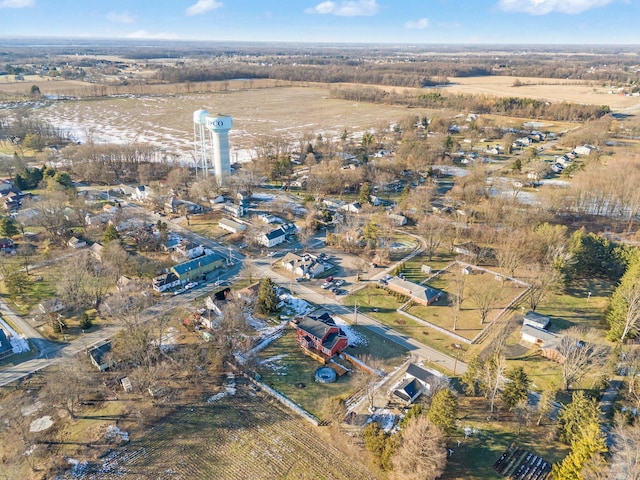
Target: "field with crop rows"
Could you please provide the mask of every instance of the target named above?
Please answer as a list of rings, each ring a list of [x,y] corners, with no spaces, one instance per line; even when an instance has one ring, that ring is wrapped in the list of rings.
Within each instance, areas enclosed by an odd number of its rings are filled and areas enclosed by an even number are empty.
[[[331,445],[329,433],[311,425],[255,390],[243,379],[239,379],[234,394],[218,395],[208,403],[184,407],[169,415],[140,438],[133,438],[130,443],[114,449],[101,460],[84,467],[84,474],[69,474],[63,478],[90,480],[125,479],[242,479],[375,479],[376,475],[363,464]]]

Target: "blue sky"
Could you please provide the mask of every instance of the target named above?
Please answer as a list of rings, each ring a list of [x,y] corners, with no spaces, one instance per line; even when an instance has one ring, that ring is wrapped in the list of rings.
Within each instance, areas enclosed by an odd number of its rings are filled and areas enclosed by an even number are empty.
[[[234,41],[353,42],[361,43],[460,44],[529,43],[546,44],[640,44],[640,0],[132,0],[0,0],[0,37],[49,36],[53,37],[116,38]]]

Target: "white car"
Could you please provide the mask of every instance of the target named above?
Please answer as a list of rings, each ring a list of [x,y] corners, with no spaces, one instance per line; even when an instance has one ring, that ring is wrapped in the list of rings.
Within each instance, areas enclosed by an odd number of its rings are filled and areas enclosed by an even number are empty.
[[[334,284],[338,287],[342,286],[345,282],[345,281],[341,279],[337,279],[339,280],[336,280]]]
[[[268,252],[266,256],[270,258],[276,255],[276,252]]]
[[[326,282],[322,284],[321,288],[323,289],[327,289],[332,286],[332,282]]]
[[[196,282],[188,282],[184,287],[185,290],[189,290],[197,286],[199,284]]]

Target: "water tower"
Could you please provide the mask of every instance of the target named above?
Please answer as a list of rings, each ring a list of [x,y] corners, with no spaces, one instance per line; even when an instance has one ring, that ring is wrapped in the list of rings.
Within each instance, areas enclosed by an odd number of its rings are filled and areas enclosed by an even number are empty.
[[[205,176],[208,176],[211,165],[220,185],[223,185],[225,180],[230,174],[230,160],[228,134],[233,125],[233,121],[231,116],[219,114],[211,116],[207,110],[202,109],[194,112],[194,153],[196,169],[196,174],[199,166]]]

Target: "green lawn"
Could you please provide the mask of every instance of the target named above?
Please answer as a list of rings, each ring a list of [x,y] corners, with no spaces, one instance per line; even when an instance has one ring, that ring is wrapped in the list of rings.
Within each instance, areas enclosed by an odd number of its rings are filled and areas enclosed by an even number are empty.
[[[492,466],[504,451],[514,442],[520,447],[540,456],[550,463],[554,463],[562,459],[568,452],[568,447],[558,442],[548,438],[548,426],[537,427],[534,422],[529,426],[522,426],[519,431],[517,422],[509,412],[503,411],[498,415],[499,421],[487,421],[488,408],[484,399],[460,397],[460,417],[459,424],[461,428],[452,438],[449,446],[455,451],[449,458],[445,472],[440,478],[447,480],[497,480],[505,478],[493,471]],[[466,438],[463,430],[465,426],[476,430]],[[458,440],[462,441],[460,447],[456,446]]]
[[[295,329],[289,327],[284,334],[259,353],[259,358],[262,363],[259,370],[263,382],[279,391],[311,413],[321,418],[325,415],[324,408],[327,400],[333,397],[346,397],[358,390],[360,379],[350,373],[343,376],[334,384],[321,384],[315,382],[315,373],[321,364],[303,353],[297,342]],[[374,363],[377,368],[390,369],[399,365],[406,359],[407,350],[386,339],[368,331],[362,327],[356,327],[356,331],[366,338],[367,344],[348,348],[347,353]],[[351,367],[346,361],[338,360],[343,366]],[[272,363],[264,361],[268,359],[273,359]]]

